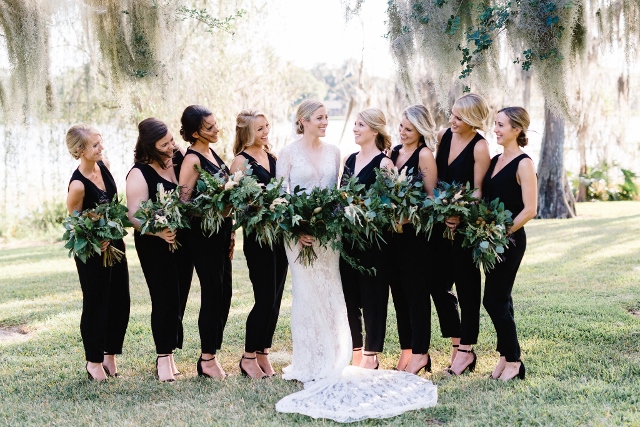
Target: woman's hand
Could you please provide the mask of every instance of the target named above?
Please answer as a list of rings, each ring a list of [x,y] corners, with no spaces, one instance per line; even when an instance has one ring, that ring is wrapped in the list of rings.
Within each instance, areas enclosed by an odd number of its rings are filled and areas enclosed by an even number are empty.
[[[299,239],[299,243],[303,246],[312,246],[312,245],[315,240],[315,239],[313,236],[305,234],[302,234]]]
[[[110,240],[105,240],[101,242],[101,252],[105,252],[107,249],[110,243]]]
[[[460,223],[461,221],[459,216],[452,216],[445,219],[445,223],[447,227],[449,227],[452,231],[455,230]]]
[[[235,239],[235,231],[232,231],[231,233],[231,237],[229,251],[229,259],[232,260],[233,260],[234,255]]]
[[[176,241],[175,240],[177,232],[172,230],[168,228],[164,228],[164,229],[158,232],[152,234],[166,241],[167,243],[172,244]]]

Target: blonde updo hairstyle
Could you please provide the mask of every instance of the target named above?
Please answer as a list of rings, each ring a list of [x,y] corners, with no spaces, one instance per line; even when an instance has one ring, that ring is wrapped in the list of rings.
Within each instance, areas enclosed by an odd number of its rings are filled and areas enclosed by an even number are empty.
[[[237,155],[248,147],[252,146],[255,142],[255,132],[254,125],[255,121],[258,117],[262,117],[269,122],[265,114],[257,110],[251,109],[245,109],[239,113],[236,119],[236,130],[233,151],[234,155]],[[272,145],[268,144],[265,148],[266,153],[273,155],[270,150]]]
[[[485,98],[480,95],[471,93],[461,97],[455,101],[454,105],[463,121],[475,130],[484,130],[486,121],[490,113],[488,104]]]
[[[93,135],[101,135],[95,128],[85,124],[78,124],[71,127],[66,134],[66,144],[69,152],[74,159],[78,160],[89,142],[89,137]]]
[[[419,103],[408,107],[403,111],[402,115],[409,120],[409,121],[415,128],[421,136],[419,142],[425,144],[427,148],[433,152],[436,146],[436,136],[435,123],[431,114],[427,108]]]
[[[384,114],[380,109],[374,108],[369,108],[358,113],[358,117],[372,129],[377,133],[375,140],[376,147],[382,152],[386,152],[391,146],[391,138],[387,132],[386,127],[386,119]]]
[[[301,121],[303,119],[309,121],[313,112],[324,106],[320,101],[309,99],[302,102],[298,108],[296,113],[295,130],[296,134],[304,135],[304,129],[303,125]]]
[[[507,107],[498,111],[498,113],[504,113],[508,118],[512,127],[517,129],[521,129],[517,137],[517,142],[520,147],[525,147],[528,143],[528,139],[526,133],[530,124],[530,118],[528,112],[524,108],[520,107]]]

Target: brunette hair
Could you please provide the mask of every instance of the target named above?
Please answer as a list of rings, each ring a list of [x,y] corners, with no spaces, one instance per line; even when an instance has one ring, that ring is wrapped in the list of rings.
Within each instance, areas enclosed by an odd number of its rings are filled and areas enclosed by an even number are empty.
[[[309,99],[302,102],[298,108],[296,114],[295,128],[296,134],[304,134],[304,128],[301,122],[301,118],[302,119],[309,121],[311,116],[315,111],[324,106],[320,101]]]
[[[138,129],[139,133],[134,152],[134,162],[148,164],[155,162],[164,169],[167,169],[166,161],[169,156],[158,151],[155,145],[158,141],[166,136],[168,132],[166,124],[155,118],[151,117],[141,121],[138,125]]]
[[[193,136],[193,134],[199,132],[202,126],[204,119],[213,113],[206,107],[199,105],[189,105],[183,112],[181,119],[181,125],[180,134],[184,140],[192,144],[197,141]]]
[[[100,135],[100,133],[94,128],[89,125],[83,124],[78,124],[71,127],[66,134],[66,143],[68,150],[72,157],[77,161],[80,157],[82,152],[86,147],[89,140],[89,136],[94,135]]]
[[[461,97],[455,101],[454,105],[457,109],[460,116],[464,122],[473,128],[476,129],[484,130],[486,121],[490,113],[487,101],[481,95],[470,93]]]
[[[386,119],[384,114],[380,109],[374,108],[369,108],[358,113],[358,116],[372,129],[377,133],[375,140],[376,147],[381,151],[386,152],[391,146],[391,138],[387,132],[386,127]]]
[[[431,114],[425,106],[420,104],[416,104],[408,107],[403,111],[402,115],[409,120],[409,121],[416,129],[421,136],[419,143],[424,143],[429,150],[434,151],[435,147],[436,138],[435,123]]]
[[[253,145],[255,141],[255,132],[254,125],[255,121],[258,117],[262,117],[269,122],[265,114],[257,110],[251,109],[245,109],[239,113],[236,119],[236,131],[233,151],[234,155],[237,155],[248,147]],[[265,151],[275,157],[270,151],[271,145],[265,146]]]
[[[528,143],[528,139],[526,133],[530,124],[530,118],[528,112],[524,108],[520,107],[507,107],[498,111],[498,113],[504,113],[508,118],[512,127],[517,129],[521,129],[517,137],[517,142],[520,147],[525,147]]]

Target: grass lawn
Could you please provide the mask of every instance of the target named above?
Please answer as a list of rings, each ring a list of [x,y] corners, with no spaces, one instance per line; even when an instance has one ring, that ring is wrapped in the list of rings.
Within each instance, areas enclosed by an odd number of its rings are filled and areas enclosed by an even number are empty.
[[[421,373],[438,385],[439,404],[435,407],[384,420],[366,420],[358,425],[403,425],[548,426],[553,425],[640,426],[640,201],[579,204],[580,217],[573,220],[536,220],[527,225],[528,247],[514,290],[516,318],[528,379],[503,383],[486,379],[497,360],[494,328],[483,308],[476,372],[457,378],[447,378],[441,373],[448,363],[451,341],[441,338],[434,309],[432,349],[434,375]],[[254,300],[240,243],[234,262],[234,293],[231,311],[219,359],[231,377],[224,381],[197,378],[195,363],[200,352],[197,325],[200,291],[197,279],[193,283],[185,320],[185,348],[175,353],[178,366],[184,375],[174,385],[157,382],[154,367],[155,354],[150,327],[150,300],[132,241],[128,240],[128,255],[131,277],[131,317],[125,343],[125,353],[118,358],[121,378],[100,384],[87,381],[80,332],[81,294],[75,267],[60,243],[0,250],[0,328],[28,333],[0,336],[0,425],[114,425],[118,426],[157,425],[246,425],[335,424],[326,420],[276,413],[273,406],[280,398],[301,388],[301,384],[276,378],[264,381],[251,381],[239,376],[238,362],[244,343],[244,322]],[[273,349],[274,366],[278,371],[290,361],[291,341],[289,326],[291,295],[288,281]],[[381,368],[392,368],[399,353],[393,308],[390,304],[385,352],[381,356]]]

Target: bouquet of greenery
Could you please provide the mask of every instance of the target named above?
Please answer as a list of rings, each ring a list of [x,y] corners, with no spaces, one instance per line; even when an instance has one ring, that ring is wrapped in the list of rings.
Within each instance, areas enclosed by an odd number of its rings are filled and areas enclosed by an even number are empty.
[[[283,230],[280,226],[289,208],[289,196],[283,190],[284,176],[277,181],[274,177],[267,186],[263,188],[254,180],[257,191],[251,191],[252,186],[247,185],[247,189],[242,192],[246,197],[235,196],[231,197],[234,208],[235,229],[242,227],[247,234],[256,233],[256,239],[260,245],[266,244],[273,248],[273,244],[280,238]],[[242,184],[242,180],[240,185],[233,190],[239,189]]]
[[[113,201],[100,204],[95,208],[85,210],[81,212],[75,211],[62,222],[66,231],[62,237],[66,242],[64,247],[69,249],[69,257],[75,254],[84,264],[89,256],[101,254],[101,242],[107,240],[120,240],[128,233],[124,228],[132,226],[127,217],[127,208],[114,197]],[[112,266],[122,259],[124,252],[110,245],[103,253],[103,267]]]
[[[402,224],[408,222],[415,226],[417,233],[422,227],[419,209],[422,205],[426,196],[421,179],[414,179],[411,168],[408,173],[404,167],[400,173],[396,167],[390,170],[382,168],[376,170],[376,181],[371,187],[369,197],[379,198],[382,205],[384,205],[384,215],[387,217],[382,221],[390,224],[393,230],[400,233],[402,232]]]
[[[473,258],[477,267],[483,266],[485,273],[494,268],[496,263],[502,261],[501,256],[508,247],[510,240],[507,234],[508,228],[513,224],[512,213],[508,210],[504,209],[504,204],[497,199],[489,203],[483,200],[479,204],[470,206],[467,218],[467,225],[463,232],[464,238],[462,246],[473,248]]]
[[[343,242],[364,251],[374,243],[380,246],[380,242],[384,243],[382,236],[383,232],[389,224],[386,213],[386,206],[373,190],[365,190],[365,185],[359,183],[356,177],[351,177],[342,181],[341,187],[337,190],[340,196],[338,200],[343,214],[341,218],[343,231],[342,236]]]
[[[439,180],[438,186],[434,190],[434,196],[426,199],[423,204],[421,215],[424,231],[430,239],[433,226],[435,222],[443,223],[448,217],[457,216],[463,219],[468,216],[470,206],[479,200],[472,195],[475,189],[472,189],[468,181],[466,185],[454,182],[450,184]],[[448,227],[446,227],[443,234],[443,237],[454,241],[455,231]]]
[[[133,216],[141,221],[140,230],[141,235],[147,232],[155,233],[167,228],[173,231],[184,228],[190,228],[187,212],[190,208],[189,204],[181,202],[180,197],[180,187],[177,187],[173,190],[165,191],[163,186],[160,182],[157,187],[158,192],[155,202],[150,199],[141,203],[139,208]],[[173,252],[182,245],[175,239],[174,243],[169,244],[169,249]]]
[[[210,235],[219,231],[220,226],[229,214],[228,208],[229,204],[229,191],[232,187],[236,186],[242,177],[242,174],[236,174],[235,180],[221,172],[212,174],[196,165],[195,168],[200,173],[196,186],[198,194],[192,202],[193,208],[197,214],[201,215],[201,228]]]
[[[285,236],[289,243],[297,241],[303,234],[312,235],[319,246],[324,247],[331,243],[332,248],[337,250],[341,249],[341,244],[337,237],[341,234],[340,207],[338,201],[339,193],[334,189],[314,187],[308,195],[301,187],[297,186],[289,197],[289,203],[287,209],[279,225],[286,232]],[[303,246],[296,260],[305,266],[310,266],[318,257],[313,246]]]

